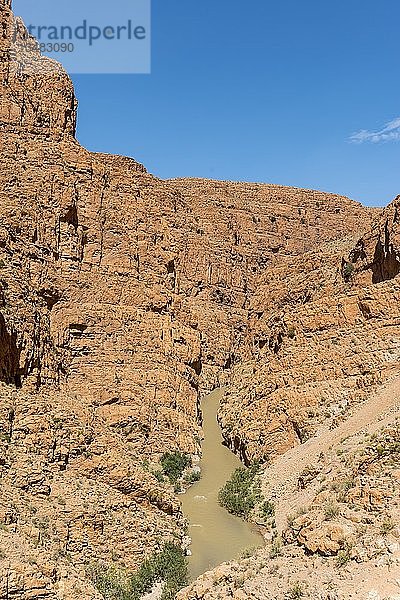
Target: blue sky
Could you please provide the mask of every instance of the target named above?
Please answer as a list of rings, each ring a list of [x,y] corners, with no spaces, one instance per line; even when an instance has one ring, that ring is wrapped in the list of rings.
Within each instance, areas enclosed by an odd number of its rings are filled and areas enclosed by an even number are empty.
[[[400,4],[398,0],[337,0],[333,2],[310,0],[152,0],[152,75],[82,75],[73,77],[79,102],[78,140],[89,149],[129,155],[144,163],[149,171],[163,178],[186,176],[273,183],[318,189],[344,194],[370,205],[384,205],[400,192],[400,123],[393,122],[400,117],[398,25],[400,21]],[[392,123],[389,137],[384,133],[387,123]],[[358,133],[353,143],[348,139]],[[370,132],[381,132],[375,138]]]

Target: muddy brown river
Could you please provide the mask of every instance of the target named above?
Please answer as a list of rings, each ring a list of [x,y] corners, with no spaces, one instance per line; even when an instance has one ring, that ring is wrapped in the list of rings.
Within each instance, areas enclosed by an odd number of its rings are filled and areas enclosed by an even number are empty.
[[[238,457],[222,444],[222,434],[216,419],[219,403],[223,393],[221,390],[216,390],[202,400],[204,440],[202,445],[201,480],[192,485],[187,492],[180,497],[185,515],[189,522],[189,535],[193,541],[190,547],[189,565],[190,575],[192,579],[223,562],[237,558],[245,549],[263,545],[263,537],[246,522],[241,519],[230,514],[218,504],[218,492],[236,468],[242,465]]]

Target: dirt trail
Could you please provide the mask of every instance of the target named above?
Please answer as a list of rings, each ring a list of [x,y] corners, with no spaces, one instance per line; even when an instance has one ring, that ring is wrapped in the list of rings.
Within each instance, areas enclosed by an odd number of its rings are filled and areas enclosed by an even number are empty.
[[[277,505],[276,523],[279,531],[286,526],[286,515],[293,513],[295,509],[306,503],[309,498],[309,493],[305,489],[301,494],[297,488],[298,478],[304,469],[316,462],[321,453],[328,455],[335,451],[335,447],[345,438],[363,432],[371,434],[380,429],[397,416],[400,416],[400,376],[381,387],[370,399],[359,405],[350,417],[333,430],[321,429],[318,435],[312,438],[305,443],[290,450],[280,457],[268,468],[263,476],[262,486],[264,495],[274,500]]]

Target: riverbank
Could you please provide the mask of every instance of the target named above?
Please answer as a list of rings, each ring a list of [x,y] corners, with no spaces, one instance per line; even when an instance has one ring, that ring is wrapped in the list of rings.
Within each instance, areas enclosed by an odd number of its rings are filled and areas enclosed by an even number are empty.
[[[201,472],[201,479],[190,487],[181,497],[183,511],[189,522],[189,535],[192,541],[190,548],[189,567],[190,578],[194,579],[206,571],[222,563],[239,557],[245,550],[263,545],[263,538],[255,526],[227,512],[218,502],[218,492],[228,479],[233,471],[242,465],[238,457],[234,454],[224,445],[221,431],[216,417],[223,391],[216,390],[202,399],[203,424],[204,438],[202,446],[202,458],[200,462]]]

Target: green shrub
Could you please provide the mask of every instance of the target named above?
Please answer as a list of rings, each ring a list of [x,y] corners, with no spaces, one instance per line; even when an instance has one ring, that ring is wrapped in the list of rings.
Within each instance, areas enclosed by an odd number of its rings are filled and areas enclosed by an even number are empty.
[[[261,515],[265,518],[269,518],[274,516],[275,514],[275,508],[274,504],[270,501],[269,500],[265,500],[261,505],[260,507],[260,511]]]
[[[184,471],[187,467],[191,466],[191,457],[187,454],[179,451],[175,451],[170,453],[168,452],[164,453],[161,458],[161,463],[164,474],[167,475],[171,482],[174,483],[182,476]]]
[[[130,584],[129,575],[126,570],[113,565],[109,566],[104,563],[91,563],[87,569],[87,574],[98,590],[103,596],[105,600],[130,600]]]
[[[296,582],[290,590],[288,591],[287,596],[288,600],[295,600],[303,597],[304,593],[304,589],[302,584],[300,582]]]
[[[158,582],[164,582],[162,600],[173,600],[177,592],[188,583],[188,574],[186,557],[180,547],[171,542],[167,542],[162,551],[151,556],[144,561],[138,571],[133,576],[125,570],[114,565],[110,566],[100,563],[90,565],[87,571],[89,577],[106,600],[139,600],[145,594],[151,591],[154,584]]]
[[[336,502],[330,501],[331,502],[327,502],[324,508],[324,515],[326,520],[329,520],[334,518],[338,515],[340,511],[340,507],[339,506]]]
[[[379,456],[383,456],[383,455],[385,452],[385,448],[380,444],[379,443],[376,447],[376,451],[378,455]]]
[[[194,471],[190,473],[185,477],[185,481],[190,484],[197,482],[201,479],[201,472],[199,471]]]
[[[282,539],[278,536],[273,539],[270,552],[269,555],[271,559],[276,558],[282,554]]]
[[[252,546],[244,549],[241,553],[239,558],[242,559],[246,559],[252,557],[255,553],[257,549],[257,546]]]
[[[219,492],[218,499],[221,506],[222,506],[232,514],[246,518],[248,517],[250,512],[261,498],[260,483],[256,476],[259,470],[258,463],[249,468],[240,467],[233,472],[230,478]]]
[[[164,472],[161,470],[157,470],[153,472],[154,477],[161,483],[164,482],[165,478]]]
[[[336,558],[336,563],[338,567],[341,567],[346,565],[351,559],[351,545],[347,544],[346,543],[345,547],[338,552]]]
[[[354,274],[355,268],[354,264],[350,262],[347,262],[344,266],[342,270],[342,274],[345,281],[349,281],[353,275]]]
[[[160,553],[154,555],[145,561],[139,570],[132,578],[130,588],[131,596],[131,600],[139,600],[142,595],[150,591],[155,582],[160,581],[165,582],[162,596],[162,600],[172,600],[178,591],[187,584],[188,576],[187,562],[182,550],[180,547],[171,542],[167,542]]]
[[[337,497],[338,501],[343,503],[347,501],[347,495],[349,491],[354,487],[355,481],[353,477],[342,478],[344,479],[334,481],[331,487],[337,493]]]
[[[386,535],[392,531],[394,529],[395,525],[395,524],[393,520],[389,515],[389,517],[385,517],[385,518],[382,524],[381,523],[380,531],[382,535]]]

